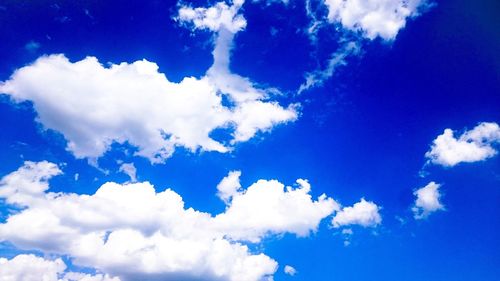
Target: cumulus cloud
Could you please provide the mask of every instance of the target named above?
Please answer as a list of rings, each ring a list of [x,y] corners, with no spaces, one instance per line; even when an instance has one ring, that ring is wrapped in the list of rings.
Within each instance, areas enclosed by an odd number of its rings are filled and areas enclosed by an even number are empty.
[[[433,212],[440,210],[444,210],[444,206],[440,203],[441,193],[438,191],[441,185],[434,182],[431,182],[424,187],[417,190],[413,193],[417,197],[413,208],[412,209],[415,219],[423,219]]]
[[[168,159],[179,145],[193,152],[197,150],[227,152],[237,143],[247,141],[258,133],[268,131],[278,124],[294,121],[297,117],[297,105],[293,104],[284,107],[271,99],[275,90],[256,87],[252,81],[229,71],[230,55],[234,34],[245,27],[245,20],[238,12],[243,1],[236,1],[231,7],[221,2],[210,8],[198,8],[180,7],[178,18],[180,22],[196,29],[208,29],[216,32],[215,47],[213,53],[214,63],[202,78],[187,77],[178,83],[169,81],[165,74],[158,72],[158,65],[147,60],[103,66],[96,57],[88,57],[80,61],[72,62],[62,54],[41,57],[31,64],[16,70],[9,80],[0,83],[0,92],[8,95],[15,102],[31,101],[37,113],[37,120],[44,128],[61,132],[67,141],[67,149],[78,158],[88,158],[93,162],[111,148],[112,143],[127,143],[137,148],[136,155],[147,157],[152,163],[163,162]],[[216,129],[226,129],[230,137],[226,140],[215,140],[210,134]],[[230,105],[222,104],[225,98],[230,101]]]
[[[26,161],[23,166],[19,168],[16,172],[11,173],[4,177],[0,181],[0,198],[6,198],[8,204],[28,205],[35,196],[43,192],[49,188],[48,180],[52,177],[61,174],[62,172],[56,164],[47,161],[37,162]]]
[[[285,274],[292,276],[296,275],[297,271],[295,268],[289,265],[285,265],[284,270]]]
[[[380,224],[382,220],[381,216],[379,213],[380,207],[371,201],[367,201],[363,198],[352,206],[343,208],[333,217],[332,223],[335,228],[351,225],[359,225],[365,227],[372,227],[376,226]]]
[[[468,163],[482,161],[497,155],[497,150],[492,146],[500,142],[500,126],[496,123],[482,122],[472,129],[473,130],[466,131],[457,138],[454,135],[454,131],[450,129],[445,129],[443,134],[438,136],[433,142],[430,149],[425,155],[429,163],[440,165],[447,167],[451,167],[463,162]]]
[[[197,29],[208,29],[214,31],[218,31],[223,28],[229,30],[230,32],[235,33],[245,28],[247,23],[244,17],[238,13],[245,0],[234,0],[231,6],[228,5],[224,2],[217,2],[214,6],[206,8],[204,7],[193,8],[189,6],[181,6],[176,19],[184,23],[192,23]]]
[[[215,223],[224,230],[227,235],[233,239],[257,242],[268,233],[276,234],[288,232],[296,234],[298,236],[306,236],[312,231],[316,231],[321,220],[338,210],[339,206],[337,202],[323,194],[315,201],[310,194],[310,185],[306,180],[298,179],[296,187],[285,186],[281,183],[275,180],[260,180],[253,184],[245,190],[238,192],[232,196],[227,209],[224,213],[217,215],[214,219]]]
[[[395,39],[399,31],[405,27],[407,20],[420,15],[420,9],[430,6],[428,0],[323,0],[328,9],[328,20],[333,23],[339,23],[344,28],[351,31],[358,32],[368,39],[374,39],[379,37],[385,40],[391,40]]]
[[[5,281],[76,281],[120,281],[120,278],[113,278],[107,275],[101,274],[96,274],[94,275],[76,272],[66,271],[67,267],[63,261],[59,258],[52,260],[46,259],[30,254],[20,254],[11,259],[0,258],[0,280]]]
[[[244,243],[257,242],[268,235],[290,233],[304,237],[317,229],[321,220],[333,213],[339,207],[334,200],[323,194],[315,201],[310,194],[310,185],[304,180],[297,180],[297,187],[287,187],[275,180],[259,180],[246,189],[236,189],[228,199],[226,210],[222,213],[215,215],[185,207],[181,196],[169,188],[159,192],[148,182],[121,184],[110,182],[103,184],[94,194],[88,195],[50,192],[47,182],[51,177],[61,173],[55,164],[44,162],[27,162],[17,170],[2,178],[0,188],[0,197],[21,208],[17,213],[10,214],[4,223],[0,224],[0,241],[8,241],[21,249],[36,250],[51,254],[67,255],[72,258],[74,264],[93,268],[124,280],[162,280],[166,279],[185,280],[204,278],[208,280],[261,280],[272,276],[277,269],[277,262],[263,253],[253,253]]]
[[[238,194],[239,190],[241,187],[240,181],[241,171],[231,171],[226,177],[222,179],[220,183],[217,186],[218,193],[217,194],[220,199],[227,203],[233,196]]]

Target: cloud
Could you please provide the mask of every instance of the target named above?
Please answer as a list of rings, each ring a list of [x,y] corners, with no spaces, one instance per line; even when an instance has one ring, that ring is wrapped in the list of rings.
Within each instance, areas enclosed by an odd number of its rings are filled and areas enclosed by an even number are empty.
[[[288,275],[293,276],[297,274],[297,270],[293,267],[289,265],[285,265],[284,269],[284,273]]]
[[[298,92],[299,94],[308,89],[315,87],[322,86],[324,82],[332,76],[338,67],[342,66],[347,65],[346,58],[351,55],[356,55],[360,53],[361,49],[358,42],[353,41],[349,41],[351,42],[344,43],[342,47],[336,51],[331,55],[327,65],[324,69],[318,69],[314,71],[305,74],[305,82],[300,85]]]
[[[217,186],[218,194],[217,192],[218,197],[224,201],[224,202],[228,203],[233,196],[238,194],[239,189],[240,191],[241,185],[239,179],[241,175],[241,171],[231,171],[226,177],[222,179],[220,183]]]
[[[334,200],[323,194],[315,201],[310,194],[310,185],[304,180],[297,180],[297,187],[287,187],[275,180],[259,180],[246,189],[236,189],[228,201],[224,212],[214,216],[208,213],[185,207],[182,197],[169,188],[158,193],[149,182],[121,184],[110,182],[103,184],[94,194],[86,195],[50,191],[47,182],[51,177],[62,173],[55,164],[44,162],[27,162],[17,170],[1,178],[0,197],[20,208],[18,212],[9,215],[5,222],[0,225],[0,241],[8,241],[20,249],[41,251],[50,254],[66,255],[77,265],[93,268],[124,280],[162,280],[166,279],[187,280],[203,278],[207,280],[261,280],[272,276],[278,266],[276,261],[264,254],[251,252],[245,242],[258,242],[265,237],[290,233],[300,236],[306,236],[317,229],[320,222],[339,208]]]
[[[130,181],[132,182],[136,182],[137,181],[137,177],[136,174],[137,170],[133,163],[124,163],[120,166],[119,171],[124,173],[130,177]]]
[[[48,189],[48,181],[51,177],[62,174],[62,172],[57,165],[46,161],[36,162],[26,161],[23,166],[16,171],[4,177],[0,181],[0,197],[7,199],[6,203],[13,204],[26,205],[31,203],[34,197]]]
[[[433,212],[440,210],[444,210],[444,207],[439,200],[440,200],[441,195],[439,191],[440,184],[436,184],[435,182],[431,182],[424,187],[417,190],[413,193],[416,196],[416,200],[413,208],[412,209],[415,219],[423,219]]]
[[[187,77],[178,83],[169,81],[163,73],[158,72],[158,65],[147,60],[103,66],[96,57],[88,57],[80,61],[72,62],[62,54],[41,57],[31,64],[16,70],[9,80],[0,83],[0,93],[5,93],[15,102],[31,101],[37,113],[37,120],[44,128],[61,132],[67,141],[67,149],[77,158],[87,158],[93,162],[111,148],[112,143],[127,143],[137,148],[136,155],[145,157],[154,163],[163,162],[172,155],[176,147],[183,147],[194,152],[200,150],[206,151],[229,152],[235,144],[249,140],[260,132],[267,132],[277,125],[296,120],[298,105],[293,104],[283,107],[273,100],[274,89],[258,88],[249,79],[230,72],[229,63],[234,33],[244,28],[244,18],[237,14],[241,0],[230,6],[221,2],[210,8],[195,9],[180,7],[178,20],[186,25],[192,23],[195,29],[208,29],[217,33],[213,52],[214,62],[202,78]],[[210,134],[217,129],[227,130],[229,136],[223,140],[215,140]],[[222,102],[228,99],[230,106]]]
[[[67,272],[65,263],[59,258],[52,260],[46,259],[30,254],[20,254],[9,260],[5,258],[0,258],[0,280],[5,281],[76,281],[120,281],[120,278],[112,278],[108,275],[98,274],[93,275],[89,274],[74,272]]]
[[[310,185],[306,180],[298,179],[296,188],[285,186],[281,183],[275,180],[260,180],[253,184],[244,191],[240,191],[233,195],[225,212],[216,216],[214,220],[218,227],[221,227],[230,238],[238,240],[246,240],[254,242],[259,242],[261,238],[268,234],[293,233],[300,237],[308,236],[311,231],[316,231],[321,220],[330,215],[339,208],[337,202],[323,194],[315,201],[310,194]]]
[[[193,8],[189,6],[181,6],[176,19],[184,23],[192,23],[196,29],[208,29],[212,31],[218,31],[223,28],[228,30],[233,33],[243,30],[246,26],[246,19],[237,13],[243,4],[245,0],[235,0],[231,6],[229,6],[223,2],[217,2],[214,6],[206,8],[202,7],[197,8]]]
[[[346,59],[350,56],[358,56],[362,54],[361,48],[365,39],[373,40],[380,37],[385,41],[393,41],[396,37],[400,30],[404,28],[408,19],[417,17],[425,10],[432,6],[429,0],[306,0],[305,5],[306,14],[311,21],[306,31],[313,45],[317,45],[319,41],[319,31],[327,26],[335,25],[339,31],[339,48],[331,54],[325,67],[308,72],[304,76],[305,82],[300,85],[298,93],[320,86],[334,74],[338,67],[346,64]]]
[[[500,126],[496,123],[481,122],[474,129],[465,132],[457,138],[455,138],[454,133],[451,129],[445,129],[443,134],[438,136],[433,142],[430,149],[425,155],[428,159],[428,163],[435,164],[447,167],[451,167],[463,162],[468,163],[483,161],[496,155],[497,151],[492,145],[500,143]]]
[[[351,31],[360,33],[364,37],[372,40],[379,37],[385,40],[394,40],[401,29],[405,27],[407,20],[419,16],[421,10],[429,6],[429,2],[425,0],[323,0],[328,9],[328,20],[332,23],[339,23],[344,28]]]
[[[350,207],[345,207],[334,216],[332,223],[335,228],[351,225],[359,225],[365,227],[375,227],[381,223],[382,219],[379,213],[380,208],[374,202],[366,201],[363,197],[361,200]]]

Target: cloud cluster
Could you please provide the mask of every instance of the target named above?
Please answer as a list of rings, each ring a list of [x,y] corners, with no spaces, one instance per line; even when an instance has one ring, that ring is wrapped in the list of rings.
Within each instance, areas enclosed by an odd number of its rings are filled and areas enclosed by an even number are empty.
[[[86,281],[120,281],[120,278],[111,278],[110,276],[102,274],[95,274],[95,275],[76,272],[66,271],[67,267],[63,261],[59,258],[54,260],[46,259],[30,254],[21,254],[9,260],[5,258],[0,258],[0,280],[5,281]]]
[[[258,242],[268,235],[290,233],[304,237],[317,229],[320,222],[339,208],[334,200],[323,194],[315,200],[310,194],[310,185],[304,180],[297,180],[297,187],[287,187],[275,180],[260,180],[243,190],[239,188],[228,198],[225,212],[214,215],[185,207],[181,196],[169,188],[158,193],[148,182],[121,184],[109,182],[102,185],[94,194],[88,195],[50,192],[47,182],[51,177],[62,173],[54,163],[45,162],[27,162],[17,170],[3,177],[0,183],[0,197],[21,208],[18,212],[10,215],[4,223],[0,224],[0,241],[9,241],[19,248],[69,256],[75,264],[93,268],[124,280],[162,280],[166,279],[187,280],[203,278],[211,280],[260,280],[271,276],[277,269],[277,262],[262,253],[252,253],[244,242]]]
[[[424,0],[323,0],[328,9],[328,20],[333,23],[340,23],[342,27],[348,30],[361,33],[365,37],[369,39],[374,39],[379,37],[385,40],[391,40],[395,39],[399,31],[404,28],[408,19],[420,15],[420,9],[428,5],[428,1]]]
[[[466,131],[457,138],[454,136],[454,132],[450,129],[445,129],[443,134],[438,136],[433,142],[430,149],[425,155],[429,163],[440,165],[447,167],[451,167],[463,162],[468,163],[482,161],[496,155],[498,151],[492,146],[499,143],[500,143],[500,126],[496,123],[482,122],[472,129],[473,130]]]
[[[423,219],[427,218],[430,213],[440,210],[444,210],[444,206],[440,203],[441,194],[439,190],[441,185],[434,182],[431,182],[424,187],[417,190],[413,193],[416,197],[415,203],[412,209],[415,219]]]
[[[208,29],[216,32],[216,41],[213,53],[214,62],[203,78],[187,77],[178,83],[169,81],[165,75],[159,72],[156,64],[147,60],[103,66],[94,56],[72,63],[63,55],[42,56],[32,64],[16,70],[9,80],[0,83],[0,92],[8,95],[15,102],[31,101],[37,113],[37,120],[44,128],[61,132],[67,141],[67,149],[78,158],[87,158],[94,161],[108,151],[113,143],[127,143],[137,148],[136,155],[146,157],[152,162],[163,162],[180,146],[192,151],[199,150],[225,152],[230,151],[232,145],[249,140],[259,132],[269,131],[278,124],[294,121],[297,117],[297,105],[282,106],[272,100],[274,90],[258,88],[249,79],[230,72],[229,68],[230,54],[234,33],[244,28],[246,23],[243,17],[237,14],[242,2],[237,0],[231,7],[221,2],[210,8],[197,8],[181,7],[178,18],[181,23],[192,24],[198,29]],[[226,129],[230,137],[225,140],[216,140],[210,134],[216,129]]]

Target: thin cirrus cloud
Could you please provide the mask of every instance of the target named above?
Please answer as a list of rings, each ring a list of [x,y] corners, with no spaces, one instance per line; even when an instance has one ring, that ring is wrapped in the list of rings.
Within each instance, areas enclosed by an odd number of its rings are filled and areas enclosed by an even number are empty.
[[[498,124],[493,122],[482,122],[472,129],[464,132],[459,136],[455,138],[455,132],[451,129],[445,129],[443,133],[434,140],[429,151],[425,155],[428,164],[440,165],[446,167],[452,167],[460,163],[471,163],[485,160],[496,155],[498,151],[493,147],[500,142],[500,128]]]
[[[246,28],[246,20],[238,13],[243,1],[237,1],[231,6],[221,2],[209,8],[180,7],[177,21],[194,29],[205,29],[215,32],[214,63],[201,78],[187,77],[178,83],[170,82],[163,73],[158,72],[158,67],[155,63],[144,60],[128,63],[112,64],[106,68],[94,57],[88,57],[80,61],[72,62],[62,54],[41,57],[31,64],[16,70],[9,80],[0,83],[0,92],[8,95],[16,103],[31,101],[37,113],[37,120],[46,129],[51,129],[61,133],[67,141],[67,149],[77,158],[87,158],[93,163],[111,148],[112,143],[127,143],[137,148],[136,155],[145,157],[154,163],[163,162],[172,155],[177,146],[193,151],[201,150],[206,151],[228,152],[235,144],[247,141],[260,132],[270,131],[276,125],[296,120],[298,116],[298,104],[293,104],[283,107],[272,99],[275,89],[257,88],[249,79],[230,72],[229,63],[234,34]],[[216,140],[209,135],[216,129],[227,129],[230,135],[227,140]],[[231,106],[224,106],[223,97],[231,101]]]
[[[414,214],[414,218],[418,220],[427,218],[431,213],[441,210],[444,210],[444,205],[439,201],[442,195],[439,190],[441,185],[434,182],[430,182],[430,183],[414,192],[416,198],[414,206],[411,208]]]
[[[159,192],[148,182],[121,184],[110,182],[103,184],[94,194],[88,195],[50,192],[49,179],[62,173],[58,166],[47,161],[37,162],[26,162],[17,170],[3,177],[0,182],[0,196],[7,204],[21,208],[18,212],[10,214],[4,223],[0,224],[0,241],[8,241],[20,249],[40,251],[47,254],[65,255],[71,258],[74,264],[95,269],[101,273],[127,280],[197,279],[202,276],[208,280],[261,280],[272,276],[278,268],[278,262],[263,253],[252,253],[246,243],[257,243],[266,237],[288,233],[304,237],[317,230],[322,220],[338,211],[344,216],[357,217],[349,220],[349,224],[359,224],[363,226],[373,226],[372,219],[367,220],[353,214],[350,206],[341,210],[339,203],[324,194],[315,199],[310,195],[311,187],[306,180],[299,179],[294,187],[286,186],[275,180],[259,180],[245,189],[236,188],[226,200],[226,210],[222,213],[215,215],[185,207],[182,197],[170,188]],[[358,213],[368,205],[368,209],[373,208],[374,203],[363,201],[353,206],[354,213]],[[232,177],[234,171],[227,176]]]

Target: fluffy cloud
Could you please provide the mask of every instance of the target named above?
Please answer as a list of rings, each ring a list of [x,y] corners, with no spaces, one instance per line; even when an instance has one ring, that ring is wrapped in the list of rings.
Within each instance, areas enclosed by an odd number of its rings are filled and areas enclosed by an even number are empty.
[[[194,8],[187,6],[182,6],[179,10],[177,20],[184,22],[191,22],[197,29],[208,29],[214,31],[218,31],[222,28],[227,29],[233,33],[243,30],[246,26],[246,19],[237,13],[243,4],[245,0],[235,0],[231,6],[229,6],[223,2],[216,3],[214,6],[206,8],[202,7]]]
[[[310,194],[310,185],[306,180],[298,179],[296,188],[290,187],[286,187],[281,183],[275,180],[260,180],[253,184],[245,190],[238,192],[232,196],[227,209],[224,213],[217,215],[214,219],[215,223],[232,239],[242,240],[248,240],[253,242],[257,242],[268,233],[278,234],[287,232],[296,234],[298,236],[306,236],[312,231],[316,230],[321,220],[339,209],[339,205],[332,199],[323,194],[315,201]]]
[[[55,164],[45,161],[34,163],[36,162],[26,161],[22,167],[15,172],[3,177],[0,181],[0,198],[6,198],[8,204],[14,204],[25,205],[30,204],[35,196],[43,192],[49,188],[48,181],[51,177],[61,174],[62,172]]]
[[[69,255],[77,265],[90,267],[125,280],[162,280],[166,279],[187,280],[203,278],[213,280],[261,280],[271,276],[277,270],[277,262],[262,253],[252,253],[244,243],[257,242],[268,235],[289,233],[304,236],[317,229],[320,221],[334,212],[338,207],[334,200],[322,195],[315,201],[310,194],[310,185],[304,180],[297,180],[297,187],[287,187],[275,180],[259,180],[245,190],[237,188],[227,200],[226,211],[216,216],[185,207],[181,196],[169,189],[159,192],[148,182],[123,184],[107,182],[91,195],[49,192],[48,178],[61,173],[57,166],[48,162],[26,162],[24,166],[1,179],[0,197],[22,208],[18,212],[10,215],[4,223],[0,224],[0,241],[9,241],[21,249],[41,251],[52,254]],[[226,177],[225,181],[233,175],[239,175],[234,173]]]
[[[79,281],[120,281],[120,278],[112,278],[107,275],[99,274],[94,275],[74,272],[66,272],[66,265],[60,258],[53,260],[46,259],[32,255],[21,254],[9,260],[4,258],[0,258],[0,280],[3,281]]]
[[[217,186],[218,193],[217,194],[220,199],[227,203],[233,196],[238,194],[238,192],[241,187],[241,185],[239,179],[241,175],[241,171],[231,171],[229,173]]]
[[[412,210],[414,213],[414,219],[423,219],[427,217],[431,213],[440,210],[444,210],[444,207],[439,200],[440,200],[441,195],[439,191],[440,184],[436,184],[435,182],[431,182],[424,187],[417,190],[413,193],[416,197],[416,201]]]
[[[209,29],[216,32],[216,41],[213,53],[214,63],[202,78],[187,77],[178,83],[170,82],[163,73],[158,72],[158,67],[155,63],[144,60],[131,63],[111,64],[106,68],[94,56],[72,63],[63,55],[53,55],[41,57],[32,64],[16,70],[9,80],[0,83],[0,93],[5,93],[15,102],[31,101],[38,115],[37,119],[45,128],[61,132],[67,140],[67,149],[78,158],[87,158],[94,161],[108,151],[113,143],[127,143],[137,148],[136,155],[147,157],[152,162],[164,162],[174,151],[178,145],[193,151],[199,150],[224,152],[231,151],[231,146],[248,140],[258,133],[271,130],[275,125],[295,120],[297,116],[297,105],[282,106],[272,100],[274,90],[258,88],[248,79],[230,72],[229,63],[234,33],[246,27],[244,18],[236,13],[243,2],[237,1],[232,6],[220,2],[213,7],[196,9],[181,6],[178,18],[181,23],[193,24],[195,29]],[[209,135],[216,129],[227,129],[231,137],[226,140],[215,140]],[[232,105],[222,104],[225,97]]]
[[[289,265],[286,265],[284,268],[285,275],[286,274],[292,276],[294,276],[297,272],[297,270],[293,267]]]
[[[336,214],[332,221],[333,226],[336,228],[349,225],[359,225],[365,227],[373,227],[378,225],[381,223],[382,219],[379,213],[380,208],[374,202],[366,201],[363,197],[361,200],[350,207],[345,207],[340,211]]]
[[[484,160],[494,156],[497,152],[492,145],[500,143],[500,126],[496,123],[490,123],[484,122],[479,124],[471,130],[465,132],[457,138],[455,138],[454,133],[451,129],[445,129],[444,133],[440,135],[434,140],[430,150],[425,155],[428,159],[428,163],[441,165],[447,167],[451,167],[463,162],[471,163]]]
[[[420,9],[429,5],[427,0],[324,0],[328,10],[328,19],[330,22],[339,23],[346,29],[356,32],[360,32],[364,37],[371,39],[379,37],[385,40],[394,40],[400,29],[404,28],[408,19],[418,16]]]

